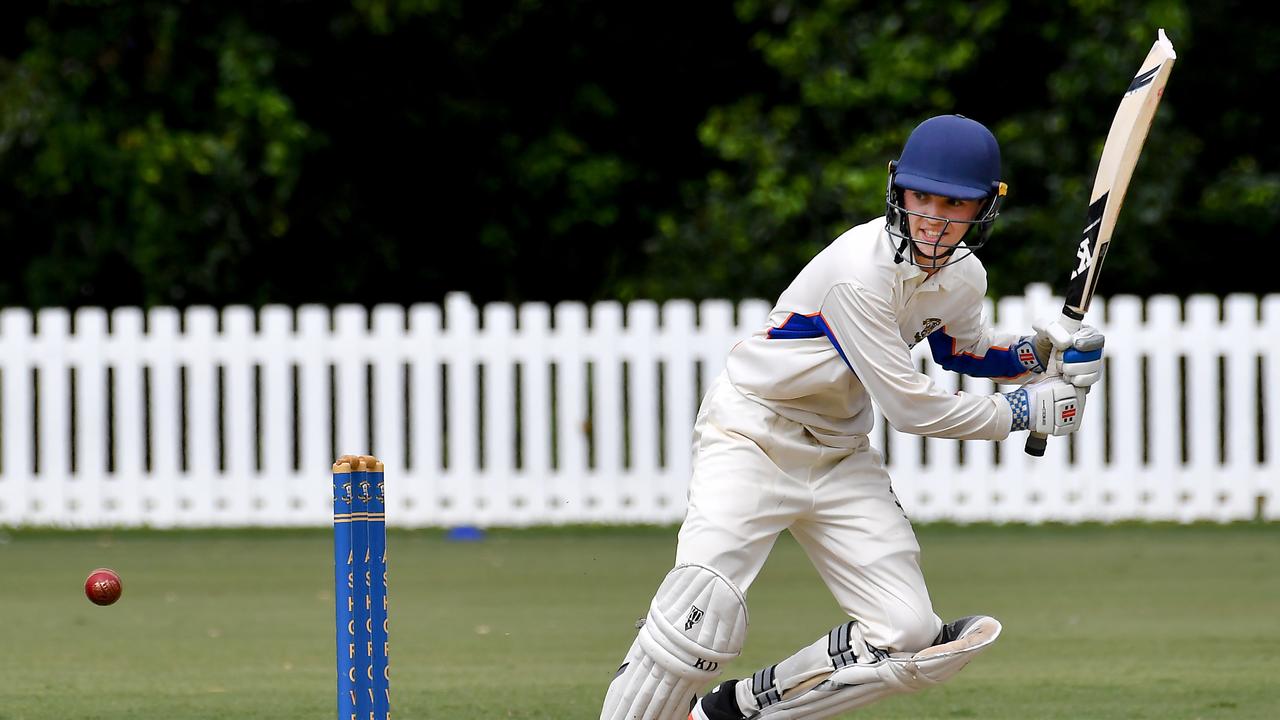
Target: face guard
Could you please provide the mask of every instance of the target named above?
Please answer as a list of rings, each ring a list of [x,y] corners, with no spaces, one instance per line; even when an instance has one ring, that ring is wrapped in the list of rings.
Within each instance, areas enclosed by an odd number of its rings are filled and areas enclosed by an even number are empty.
[[[897,163],[890,161],[886,194],[886,231],[895,250],[895,261],[908,263],[927,269],[936,269],[959,262],[986,243],[1004,197],[1007,193],[1007,186],[1002,182],[995,182],[989,195],[973,220],[966,221],[944,218],[910,211],[905,208],[904,198],[906,190],[931,191],[923,188],[901,187],[897,181]],[[943,226],[938,239],[934,241],[911,238],[910,216],[943,222]],[[961,240],[953,245],[942,245],[942,236],[954,226],[965,228]],[[922,244],[928,252],[921,251]]]

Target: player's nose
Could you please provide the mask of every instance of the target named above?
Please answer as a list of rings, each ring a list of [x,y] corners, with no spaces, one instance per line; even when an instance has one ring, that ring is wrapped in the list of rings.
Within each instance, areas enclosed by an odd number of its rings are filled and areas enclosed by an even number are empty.
[[[935,197],[930,201],[928,209],[928,214],[938,217],[947,217],[950,206],[949,202],[944,198],[939,198]],[[940,225],[943,224],[939,221],[935,221]]]

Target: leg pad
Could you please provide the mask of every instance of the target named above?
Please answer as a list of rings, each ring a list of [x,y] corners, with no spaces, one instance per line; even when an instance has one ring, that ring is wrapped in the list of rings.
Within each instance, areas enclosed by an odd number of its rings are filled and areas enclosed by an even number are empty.
[[[732,582],[711,568],[694,564],[679,565],[668,574],[656,593],[644,622],[624,662],[610,686],[601,715],[601,720],[685,720],[696,691],[719,675],[725,665],[740,654],[747,633],[748,619],[743,595]]]

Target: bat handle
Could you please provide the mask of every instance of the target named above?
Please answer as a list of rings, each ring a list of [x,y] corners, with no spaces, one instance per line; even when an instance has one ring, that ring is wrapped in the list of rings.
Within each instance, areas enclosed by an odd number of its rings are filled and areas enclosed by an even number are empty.
[[[1025,441],[1024,450],[1026,454],[1036,457],[1043,457],[1047,446],[1047,434],[1031,432]],[[1065,306],[1064,311],[1057,321],[1067,330],[1073,333],[1079,330],[1082,325],[1082,321],[1067,314]],[[1058,374],[1060,362],[1059,353],[1054,351],[1054,357],[1050,359],[1045,375],[1047,377]]]
[[[1047,435],[1041,433],[1031,432],[1025,441],[1024,450],[1027,454],[1036,457],[1043,457],[1047,444]]]

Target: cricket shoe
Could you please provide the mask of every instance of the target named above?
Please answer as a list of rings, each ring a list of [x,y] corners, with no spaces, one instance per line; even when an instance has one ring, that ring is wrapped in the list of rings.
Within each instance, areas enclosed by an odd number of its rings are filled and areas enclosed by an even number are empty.
[[[736,700],[735,690],[737,679],[722,682],[694,704],[687,720],[744,720],[744,716],[740,710]]]

